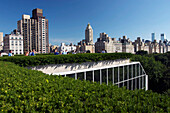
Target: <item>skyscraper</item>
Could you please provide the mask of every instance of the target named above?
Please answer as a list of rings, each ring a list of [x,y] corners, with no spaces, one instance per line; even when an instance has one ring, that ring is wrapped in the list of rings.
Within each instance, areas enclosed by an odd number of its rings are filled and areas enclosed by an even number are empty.
[[[161,35],[161,40],[163,43],[166,38],[166,36],[163,32]]]
[[[92,45],[93,43],[93,30],[90,24],[88,22],[88,24],[85,31],[85,39],[86,45]]]
[[[43,15],[43,11],[44,10],[40,9],[37,8],[33,10],[32,13],[33,19],[37,20],[38,24],[38,35],[39,49],[40,53],[48,53],[50,52],[49,45],[49,39],[48,24],[48,19],[46,19]]]
[[[43,17],[43,13],[42,9],[37,9],[39,8],[35,9],[32,12],[33,17],[31,18],[30,19],[30,15],[24,15],[22,16],[22,20],[19,20],[17,23],[17,27],[19,32],[23,35],[24,43],[24,51],[25,53],[33,49],[40,53],[46,53],[50,52],[49,49],[49,41],[48,24],[48,20]]]
[[[155,34],[156,33],[152,33],[151,36],[151,37],[153,43],[155,39],[156,41]]]

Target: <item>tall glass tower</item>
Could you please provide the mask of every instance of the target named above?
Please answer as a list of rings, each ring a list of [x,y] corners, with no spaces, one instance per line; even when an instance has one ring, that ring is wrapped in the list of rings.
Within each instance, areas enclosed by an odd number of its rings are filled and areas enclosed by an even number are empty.
[[[162,43],[166,38],[166,36],[163,32],[161,35],[161,39]]]
[[[155,33],[153,33],[152,32],[151,37],[153,43],[156,38],[155,37]]]

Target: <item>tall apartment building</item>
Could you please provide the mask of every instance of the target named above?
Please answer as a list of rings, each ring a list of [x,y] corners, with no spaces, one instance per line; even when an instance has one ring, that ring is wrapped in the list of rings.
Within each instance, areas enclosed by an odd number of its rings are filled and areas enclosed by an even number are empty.
[[[93,43],[93,30],[90,24],[88,22],[88,24],[85,31],[85,39],[86,45],[92,45]]]
[[[40,53],[48,53],[50,52],[49,43],[49,38],[48,23],[48,19],[46,19],[43,15],[43,10],[37,8],[32,11],[32,17],[29,16],[31,15],[22,15],[22,19],[17,22],[17,27],[19,32],[23,35],[24,43],[24,51],[25,53],[33,49]]]
[[[126,37],[128,36],[123,36],[123,39],[120,39],[120,41],[122,44],[122,52],[129,53],[134,53],[134,45],[132,44],[132,40],[131,42],[129,38]]]
[[[95,47],[93,43],[93,30],[90,24],[88,24],[85,30],[85,40],[80,41],[77,46],[77,51],[81,52],[85,52],[89,51],[91,53],[95,53]]]
[[[3,32],[0,32],[0,51],[4,50],[3,49]]]
[[[18,32],[16,31],[18,30],[14,30],[11,34],[6,34],[4,37],[4,52],[7,52],[8,54],[9,50],[12,50],[12,52],[14,55],[17,54],[24,54],[23,51],[23,35],[22,35]]]
[[[119,42],[121,41],[116,41],[116,39],[114,38],[108,37],[108,34],[104,33],[100,33],[100,37],[98,38],[96,43],[95,44],[95,52],[98,53],[96,52],[101,52],[102,50],[103,49],[107,51],[108,53],[121,52],[122,52],[122,43]]]

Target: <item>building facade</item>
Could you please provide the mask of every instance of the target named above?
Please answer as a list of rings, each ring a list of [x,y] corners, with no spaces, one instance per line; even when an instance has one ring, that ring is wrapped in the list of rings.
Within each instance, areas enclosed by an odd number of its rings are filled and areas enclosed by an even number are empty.
[[[134,53],[134,45],[132,45],[132,40],[131,42],[129,38],[126,37],[128,36],[123,36],[123,39],[120,39],[120,41],[122,44],[122,52],[129,53]]]
[[[15,31],[14,31],[10,34],[6,34],[4,37],[4,52],[8,53],[10,49],[11,51],[12,49],[12,53],[15,55],[16,54],[24,54],[23,47],[23,34],[22,36],[19,32]]]
[[[31,15],[23,15],[21,20],[18,21],[17,24],[18,31],[23,35],[24,43],[24,51],[25,53],[31,50],[36,49],[34,50],[40,53],[48,53],[50,52],[49,43],[49,36],[48,23],[48,19],[46,19],[43,15],[43,10],[37,8],[32,11],[32,17],[29,16]]]
[[[86,45],[92,45],[93,43],[93,30],[90,24],[88,22],[88,24],[85,31],[85,39]]]
[[[95,46],[93,42],[93,30],[90,24],[88,24],[85,30],[85,40],[80,41],[77,46],[77,51],[82,52],[86,52],[95,53]]]
[[[100,33],[100,37],[98,38],[96,43],[95,44],[95,52],[97,53],[102,51],[102,49],[106,50],[108,54],[109,53],[118,52],[122,52],[122,43],[119,42],[121,41],[116,41],[116,39],[114,38],[108,37],[108,34],[107,34],[103,32],[104,33]]]
[[[3,32],[0,32],[0,51],[4,50],[3,49]]]
[[[65,43],[61,43],[60,47],[59,47],[58,51],[61,52],[61,53],[66,51],[67,49],[67,52],[71,52],[76,51],[76,46],[71,43],[70,45],[66,45]]]
[[[138,37],[133,44],[134,46],[134,50],[135,52],[143,50],[148,52],[149,54],[156,53],[165,53],[169,51],[170,51],[169,49],[168,51],[169,46],[170,46],[167,41],[164,40],[163,43],[161,39],[159,42],[159,44],[155,39],[153,42],[146,40],[148,41],[142,42],[140,37]]]

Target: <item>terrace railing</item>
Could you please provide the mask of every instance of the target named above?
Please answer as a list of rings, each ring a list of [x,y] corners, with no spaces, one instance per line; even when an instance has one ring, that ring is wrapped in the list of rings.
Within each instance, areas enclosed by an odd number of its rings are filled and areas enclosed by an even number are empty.
[[[141,62],[130,62],[132,63],[128,63],[116,65],[106,66],[102,67],[85,69],[81,70],[71,71],[65,72],[53,73],[53,75],[59,75],[65,77],[70,77],[81,80],[88,80],[94,82],[100,82],[100,84],[105,83],[108,85],[111,84],[119,86],[117,87],[121,87],[125,86],[125,87],[130,90],[139,89],[143,89],[148,90],[148,76],[140,63]]]

